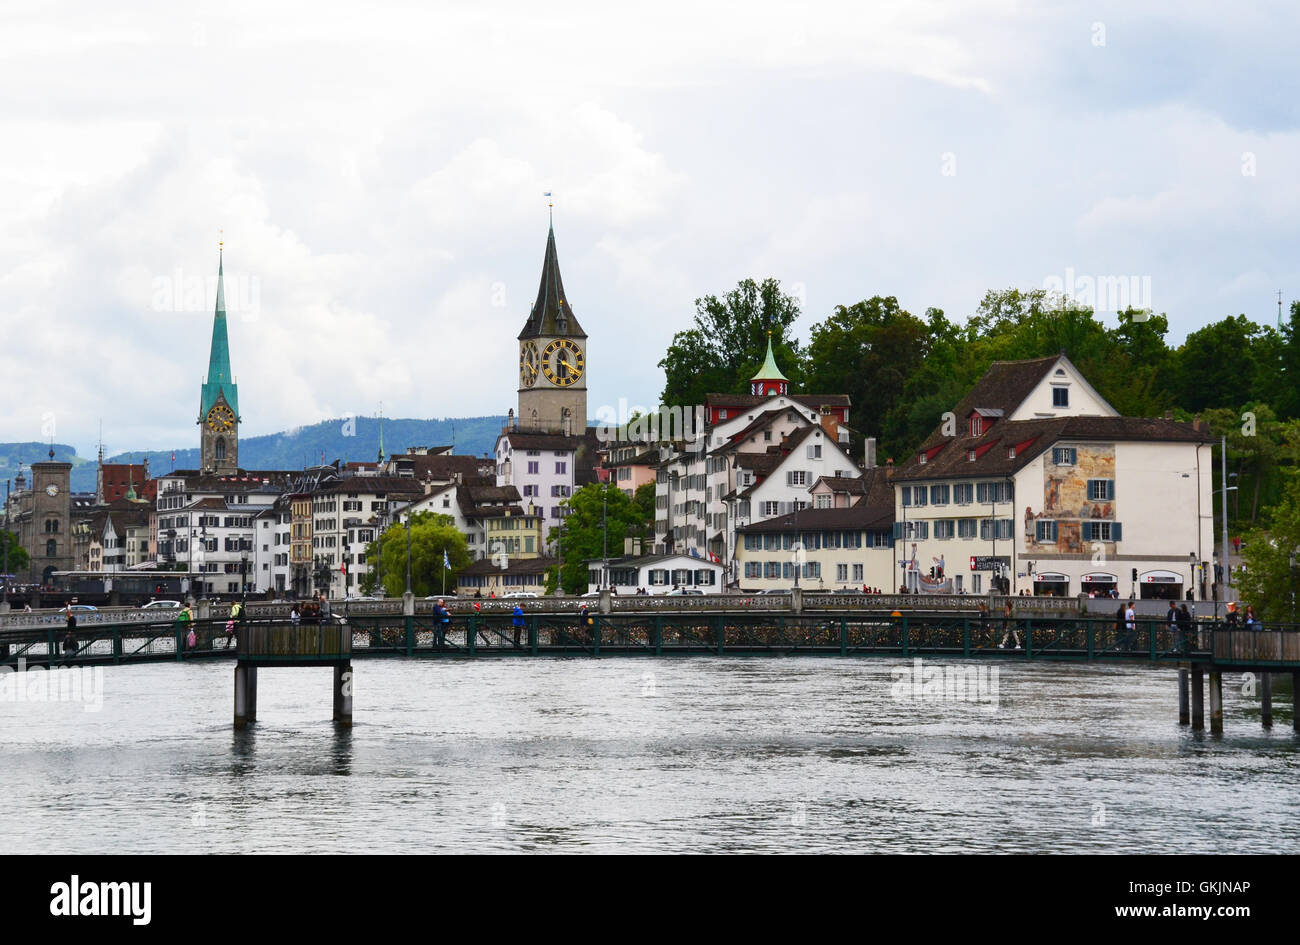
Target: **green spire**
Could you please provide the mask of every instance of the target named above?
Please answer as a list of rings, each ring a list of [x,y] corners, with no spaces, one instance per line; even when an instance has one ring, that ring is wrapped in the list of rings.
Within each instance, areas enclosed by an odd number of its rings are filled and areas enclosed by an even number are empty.
[[[786,377],[782,374],[775,361],[772,348],[771,333],[769,330],[767,348],[765,361],[752,381],[767,380],[789,381]]]
[[[210,410],[217,402],[219,396],[223,395],[227,404],[238,419],[237,387],[233,380],[229,354],[226,311],[225,307],[223,262],[219,256],[219,269],[215,311],[208,374],[202,387],[199,423],[205,418]]]
[[[379,415],[379,438],[378,461],[381,465],[384,460],[383,429],[383,425],[382,406]]]

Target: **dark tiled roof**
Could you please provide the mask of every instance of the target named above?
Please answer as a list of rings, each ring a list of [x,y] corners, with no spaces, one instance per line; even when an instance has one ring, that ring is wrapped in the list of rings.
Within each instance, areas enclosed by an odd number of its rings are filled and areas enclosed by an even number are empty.
[[[556,559],[550,557],[522,558],[509,557],[508,562],[508,567],[504,569],[500,568],[497,562],[491,558],[478,559],[457,574],[459,575],[484,575],[494,573],[502,573],[514,575],[523,574],[539,574],[556,564]]]
[[[864,495],[867,490],[867,485],[870,480],[866,477],[860,476],[856,477],[834,476],[821,476],[813,484],[814,490],[818,485],[825,484],[835,493],[846,493],[856,495]]]
[[[1212,442],[1208,429],[1197,430],[1191,424],[1156,418],[1078,416],[1019,421],[1002,421],[981,437],[961,436],[952,439],[934,456],[922,465],[914,452],[909,462],[900,466],[893,481],[1009,475],[1017,471],[1054,444],[1061,441],[1152,442]],[[973,462],[968,458],[971,449],[982,450]],[[1011,446],[1021,447],[1013,458],[1008,454]]]
[[[861,503],[847,508],[815,509],[809,508],[738,528],[737,532],[786,532],[796,530],[803,531],[881,529],[892,526],[894,518],[892,507],[884,508],[878,505],[868,505]]]
[[[772,396],[745,394],[733,394],[711,393],[706,395],[706,407],[746,408],[753,407],[770,401]],[[850,397],[845,394],[788,394],[790,399],[809,408],[819,408],[823,406],[850,406]]]
[[[538,294],[526,324],[518,336],[520,340],[527,338],[563,336],[581,338],[587,338],[570,307],[562,284],[554,236],[553,227],[548,234]]]
[[[452,481],[458,473],[463,479],[485,475],[495,466],[495,461],[490,458],[440,453],[419,455],[403,454],[394,454],[390,461],[394,468],[412,468],[415,479],[442,481]]]
[[[954,410],[957,423],[960,427],[969,415],[979,407],[982,416],[994,418],[1011,415],[1038,385],[1062,356],[1053,355],[1048,357],[1018,361],[994,361]],[[926,440],[922,448],[926,450],[944,441],[941,422]]]
[[[501,435],[509,439],[512,449],[516,450],[527,449],[558,450],[577,450],[584,442],[586,436],[566,436],[562,434],[537,433],[522,431],[512,431]]]
[[[409,477],[389,476],[367,476],[350,477],[341,479],[332,479],[322,484],[315,490],[315,494],[337,494],[341,493],[378,494],[396,493],[419,496],[424,491],[421,483]]]

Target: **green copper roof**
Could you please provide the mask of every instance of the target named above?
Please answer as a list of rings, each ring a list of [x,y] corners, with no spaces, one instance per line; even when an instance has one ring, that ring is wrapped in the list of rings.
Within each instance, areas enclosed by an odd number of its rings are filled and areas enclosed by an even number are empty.
[[[517,337],[521,340],[527,338],[563,336],[581,338],[587,337],[575,317],[565,295],[560,274],[553,230],[553,225],[549,231],[538,295],[526,325]]]
[[[774,358],[770,333],[769,332],[766,357],[762,366],[752,380],[772,380],[789,381],[782,373],[776,363]]]
[[[202,386],[199,422],[201,422],[223,394],[226,402],[238,419],[239,413],[237,394],[237,386],[233,381],[228,344],[227,319],[225,308],[223,262],[219,260],[219,272],[209,366],[205,382]]]

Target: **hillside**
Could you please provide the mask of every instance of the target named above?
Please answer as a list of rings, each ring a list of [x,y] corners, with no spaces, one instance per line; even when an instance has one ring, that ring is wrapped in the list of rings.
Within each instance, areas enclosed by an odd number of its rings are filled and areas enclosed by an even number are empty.
[[[379,446],[379,419],[359,416],[351,420],[332,420],[268,435],[240,439],[240,466],[251,469],[295,469],[322,461],[375,461]],[[388,454],[404,452],[408,446],[454,445],[456,454],[481,455],[492,451],[505,417],[425,419],[383,419],[384,448]],[[137,451],[106,457],[111,462],[141,462],[146,456],[155,477],[174,468],[196,468],[199,462],[199,447],[176,448],[174,466],[171,451]],[[0,443],[0,478],[14,478],[20,465],[48,460],[49,443],[32,442]],[[79,457],[71,445],[55,443],[55,460],[73,462],[72,485],[73,492],[94,492],[97,468],[94,459]]]

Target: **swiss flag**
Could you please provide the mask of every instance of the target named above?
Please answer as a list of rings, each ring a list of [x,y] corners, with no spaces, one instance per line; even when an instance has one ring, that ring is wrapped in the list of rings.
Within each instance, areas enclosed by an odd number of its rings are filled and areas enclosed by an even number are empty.
[[[347,562],[345,561],[341,563],[340,570],[341,573],[346,574],[348,569]]]

